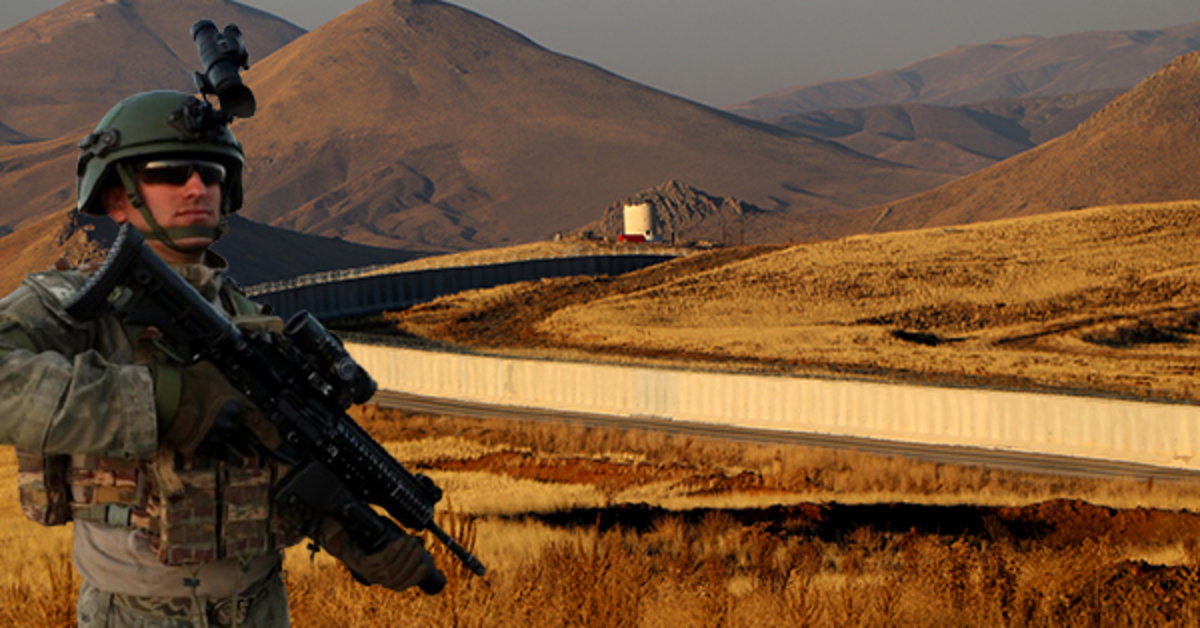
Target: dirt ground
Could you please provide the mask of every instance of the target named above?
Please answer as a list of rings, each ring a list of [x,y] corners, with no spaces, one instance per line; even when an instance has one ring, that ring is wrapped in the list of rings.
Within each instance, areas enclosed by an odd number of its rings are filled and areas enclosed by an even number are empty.
[[[1200,232],[1200,201],[1098,208],[967,226],[864,236],[793,246],[734,247],[706,252],[619,277],[575,277],[518,284],[449,296],[431,303],[364,321],[342,321],[341,328],[499,352],[585,360],[644,361],[700,368],[817,374],[1111,394],[1140,398],[1200,401],[1196,373],[1200,358],[1200,250],[1194,245]]]

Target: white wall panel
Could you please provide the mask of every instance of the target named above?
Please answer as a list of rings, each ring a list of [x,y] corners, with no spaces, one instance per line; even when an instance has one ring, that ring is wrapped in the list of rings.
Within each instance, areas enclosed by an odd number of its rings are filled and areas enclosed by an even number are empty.
[[[1099,458],[1200,470],[1199,406],[997,390],[946,388],[831,379],[757,376],[462,355],[348,343],[345,348],[377,379],[381,388],[419,395],[505,405],[614,415],[646,417],[935,444],[948,444]]]

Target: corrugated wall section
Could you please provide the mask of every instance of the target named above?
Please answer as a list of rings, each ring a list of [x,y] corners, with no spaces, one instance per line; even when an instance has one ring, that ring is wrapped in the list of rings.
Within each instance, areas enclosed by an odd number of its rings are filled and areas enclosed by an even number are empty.
[[[256,301],[270,304],[274,313],[286,319],[296,312],[306,309],[319,320],[366,315],[382,311],[402,309],[447,294],[542,278],[581,275],[618,275],[672,259],[677,254],[622,254],[540,259],[474,266],[451,267],[333,280],[326,282],[258,289],[254,287],[248,291]]]
[[[349,343],[346,348],[378,381],[381,388],[418,395],[513,406],[626,416],[636,416],[944,445],[957,445],[1095,458],[1200,470],[1199,406],[997,390],[942,388],[844,380],[740,375],[501,358],[441,353]]]

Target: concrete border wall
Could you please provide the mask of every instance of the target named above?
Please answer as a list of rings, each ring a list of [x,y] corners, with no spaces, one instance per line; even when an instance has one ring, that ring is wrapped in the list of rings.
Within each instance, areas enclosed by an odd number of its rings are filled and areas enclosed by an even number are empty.
[[[677,254],[626,254],[536,259],[484,265],[439,268],[342,279],[320,283],[300,283],[292,287],[256,288],[249,293],[256,301],[270,304],[274,314],[286,319],[296,312],[306,310],[319,319],[359,316],[390,310],[402,309],[447,294],[542,278],[581,275],[617,275],[676,258]]]
[[[943,445],[957,445],[1113,460],[1200,471],[1200,406],[1010,391],[929,387],[845,380],[742,375],[475,356],[346,343],[347,349],[378,381],[381,388],[413,394],[502,405],[625,416],[635,416]]]

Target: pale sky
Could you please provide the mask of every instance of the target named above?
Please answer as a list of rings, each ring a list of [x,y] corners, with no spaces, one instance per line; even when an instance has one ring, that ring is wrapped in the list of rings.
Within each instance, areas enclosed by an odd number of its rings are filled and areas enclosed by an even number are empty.
[[[622,76],[683,97],[716,106],[732,105],[780,89],[817,81],[857,76],[885,69],[899,67],[953,47],[1022,35],[1050,36],[1090,30],[1157,29],[1200,21],[1200,4],[1192,0],[461,0],[454,2],[516,30],[546,48],[593,63]],[[364,0],[239,0],[311,30]],[[0,30],[62,3],[57,0],[0,0]]]

